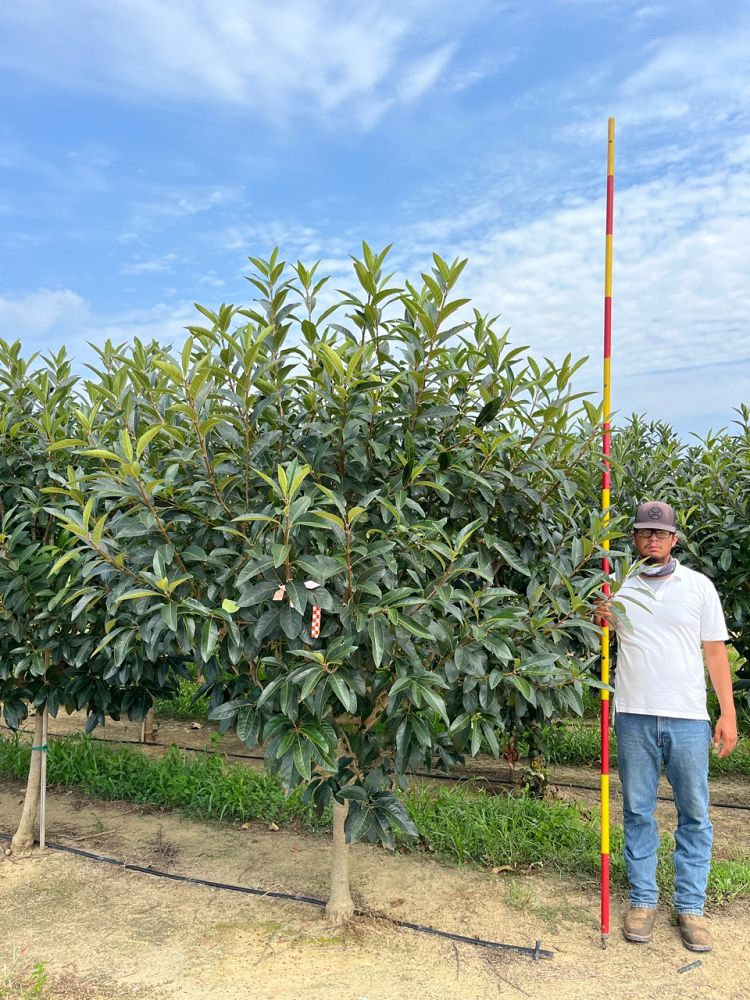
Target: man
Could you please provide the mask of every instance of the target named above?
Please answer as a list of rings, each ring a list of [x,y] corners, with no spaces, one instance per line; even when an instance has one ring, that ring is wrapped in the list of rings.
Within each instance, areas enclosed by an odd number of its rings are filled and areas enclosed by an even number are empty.
[[[643,563],[639,574],[626,581],[616,596],[627,616],[613,623],[618,643],[614,701],[619,773],[623,790],[625,857],[630,889],[630,906],[624,922],[624,936],[631,942],[651,941],[658,898],[656,873],[659,836],[654,814],[662,764],[673,790],[678,819],[674,853],[675,879],[674,904],[683,944],[692,951],[709,951],[713,945],[703,912],[710,862],[713,830],[708,817],[708,753],[712,735],[706,704],[706,686],[701,644],[721,713],[713,734],[713,744],[720,757],[730,754],[738,742],[731,676],[725,644],[728,636],[718,594],[707,577],[680,564],[672,555],[678,540],[674,508],[660,501],[640,504],[634,526],[634,544]]]

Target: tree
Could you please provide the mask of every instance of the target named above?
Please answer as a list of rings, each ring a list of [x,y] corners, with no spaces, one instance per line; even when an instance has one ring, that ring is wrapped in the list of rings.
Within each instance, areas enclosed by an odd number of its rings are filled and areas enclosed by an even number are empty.
[[[465,262],[448,264],[436,256],[420,288],[396,286],[383,271],[387,250],[375,255],[365,244],[363,259],[353,262],[361,292],[344,294],[325,312],[316,303],[326,279],[299,263],[291,274],[276,252],[266,261],[251,257],[259,300],[251,308],[198,309],[209,325],[194,326],[178,354],[154,345],[105,351],[97,382],[86,385],[95,408],[116,397],[126,418],[118,436],[94,440],[82,455],[101,466],[76,486],[63,487],[54,516],[80,540],[76,549],[89,598],[106,609],[107,635],[99,650],[156,662],[178,653],[196,660],[221,725],[232,725],[250,748],[262,741],[268,768],[278,771],[287,790],[304,783],[308,800],[333,807],[334,859],[328,917],[337,922],[352,916],[346,844],[366,838],[393,846],[394,832],[417,833],[397,794],[410,768],[449,767],[484,746],[497,755],[504,741],[564,711],[580,711],[599,637],[590,612],[602,579],[598,564],[604,531],[599,514],[581,502],[581,486],[597,436],[600,413],[570,390],[579,363],[538,363],[494,331],[494,323],[451,296]],[[312,607],[322,610],[320,636],[312,634]]]
[[[684,544],[688,560],[714,582],[721,596],[733,644],[746,663],[738,688],[747,691],[750,687],[750,675],[747,664],[750,652],[750,409],[744,405],[738,410],[735,433],[723,432],[707,434],[703,440],[687,446],[681,471],[680,488],[681,502],[685,510],[685,533]]]
[[[739,408],[734,433],[722,429],[690,443],[681,440],[672,428],[662,422],[649,422],[635,414],[616,434],[614,441],[616,505],[626,520],[631,517],[638,503],[646,499],[662,498],[673,504],[676,510],[681,539],[680,558],[712,580],[720,594],[733,644],[745,662],[739,667],[737,691],[750,691],[750,669],[747,662],[750,655],[750,489],[750,408]]]
[[[112,627],[105,617],[101,593],[82,569],[75,543],[82,532],[96,545],[102,525],[91,522],[94,500],[81,492],[86,473],[71,453],[84,445],[93,428],[77,394],[77,383],[64,350],[44,358],[22,358],[20,344],[0,342],[0,699],[6,724],[13,729],[26,719],[31,707],[36,713],[33,747],[42,746],[42,721],[45,710],[55,717],[60,708],[88,711],[88,732],[108,716],[118,719],[122,711],[137,719],[143,716],[154,692],[169,693],[177,688],[135,656],[124,666],[118,652],[114,659],[102,653]],[[25,852],[33,846],[43,750],[36,750],[32,758],[22,816],[11,846],[14,851]],[[68,496],[80,501],[81,511],[64,525],[49,513],[46,504],[62,482]],[[105,433],[106,423],[99,423],[97,434]]]

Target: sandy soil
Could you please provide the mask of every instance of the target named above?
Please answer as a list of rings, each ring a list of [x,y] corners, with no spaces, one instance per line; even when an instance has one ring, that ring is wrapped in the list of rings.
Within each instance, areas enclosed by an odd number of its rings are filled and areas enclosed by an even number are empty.
[[[422,936],[370,918],[344,933],[330,930],[315,907],[180,884],[51,851],[42,856],[0,863],[0,969],[14,947],[28,946],[30,959],[47,961],[51,980],[46,997],[88,1000],[178,1000],[256,998],[267,1000],[385,1000],[519,997],[602,998],[615,995],[626,1000],[718,998],[736,1000],[749,998],[750,960],[746,945],[750,930],[750,906],[734,904],[711,918],[717,946],[698,968],[681,974],[678,970],[698,957],[684,950],[666,909],[659,912],[655,942],[647,947],[627,944],[618,933],[624,901],[613,900],[613,931],[607,951],[600,948],[597,887],[567,884],[538,872],[525,876],[444,866],[424,855],[393,855],[365,844],[353,848],[353,890],[362,909],[487,939],[531,946],[538,937],[555,958],[543,962]],[[170,813],[139,810],[129,804],[92,801],[74,792],[53,791],[49,796],[49,836],[56,841],[167,871],[273,890],[325,896],[329,855],[328,840],[252,824],[248,829],[195,823]],[[21,784],[0,785],[0,826],[9,831],[20,811]]]

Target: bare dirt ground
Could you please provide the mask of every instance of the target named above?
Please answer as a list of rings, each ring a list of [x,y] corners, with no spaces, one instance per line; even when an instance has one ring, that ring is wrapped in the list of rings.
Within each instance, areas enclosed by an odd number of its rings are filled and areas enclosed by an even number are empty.
[[[750,999],[750,904],[734,903],[711,915],[716,951],[701,957],[684,950],[665,904],[659,912],[653,945],[629,945],[619,934],[625,899],[613,898],[610,947],[600,949],[597,885],[571,884],[543,873],[502,873],[443,865],[424,854],[392,854],[366,844],[353,847],[353,892],[362,910],[494,941],[531,946],[539,938],[555,958],[543,961],[420,935],[368,917],[346,931],[330,930],[315,907],[173,882],[53,851],[26,859],[0,861],[0,971],[15,948],[27,947],[30,961],[47,960],[50,982],[43,996],[57,1000],[209,1000],[318,998],[328,1000],[480,1000],[507,997],[658,1000]],[[251,824],[248,829],[192,822],[176,814],[93,800],[72,791],[51,791],[48,798],[48,839],[159,870],[247,886],[325,897],[330,854],[327,839]],[[713,810],[718,857],[745,856],[750,848],[747,811]],[[591,769],[557,769],[558,794],[596,809],[597,792],[562,788],[562,782],[596,786],[597,776]],[[193,731],[186,722],[162,722],[159,741],[201,747],[209,742],[210,727]],[[19,816],[23,789],[19,783],[0,782],[0,831],[11,832]],[[715,801],[749,802],[747,781],[726,778],[712,783]],[[140,727],[132,723],[108,724],[107,736],[137,740]],[[81,719],[62,717],[50,729],[59,733],[81,729]],[[666,801],[657,810],[664,829],[672,828],[673,807]],[[222,752],[248,752],[228,735],[219,743]],[[620,820],[617,780],[613,780],[613,820]],[[700,957],[701,966],[682,973],[677,971]]]

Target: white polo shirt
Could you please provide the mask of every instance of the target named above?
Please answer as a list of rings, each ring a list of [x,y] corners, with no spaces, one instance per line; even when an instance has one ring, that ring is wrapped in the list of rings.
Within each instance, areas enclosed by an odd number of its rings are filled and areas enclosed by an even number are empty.
[[[626,582],[613,599],[624,604],[628,622],[616,626],[618,645],[615,690],[615,710],[619,712],[692,719],[709,719],[706,704],[706,682],[701,647],[702,641],[725,641],[729,639],[718,593],[710,580],[701,574],[678,563],[673,574],[647,582],[644,577],[636,576]]]

